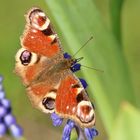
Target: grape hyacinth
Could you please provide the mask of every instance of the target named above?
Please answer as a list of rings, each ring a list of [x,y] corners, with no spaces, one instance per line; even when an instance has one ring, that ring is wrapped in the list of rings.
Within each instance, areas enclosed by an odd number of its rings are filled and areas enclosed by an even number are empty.
[[[62,136],[62,140],[70,140],[71,134],[72,129],[75,128],[78,135],[78,140],[93,140],[95,136],[99,135],[98,134],[98,131],[94,128],[85,128],[83,129],[79,126],[73,121],[69,119],[68,120],[65,126],[64,127]],[[53,123],[54,126],[60,126],[62,124],[63,120],[63,118],[59,117],[57,114],[53,113],[52,112],[51,116]],[[79,63],[75,63],[71,68],[72,72],[76,72],[76,71],[80,70],[81,65]],[[88,86],[85,80],[83,79],[79,79],[85,89]],[[67,53],[64,53],[64,58],[69,59],[72,57]]]
[[[9,132],[11,133],[14,138],[18,138],[22,137],[23,133],[23,131],[21,127],[17,124],[16,119],[13,115],[11,109],[11,104],[9,100],[7,98],[6,100],[4,89],[3,91],[2,81],[3,79],[1,75],[0,77],[0,138],[7,134]]]

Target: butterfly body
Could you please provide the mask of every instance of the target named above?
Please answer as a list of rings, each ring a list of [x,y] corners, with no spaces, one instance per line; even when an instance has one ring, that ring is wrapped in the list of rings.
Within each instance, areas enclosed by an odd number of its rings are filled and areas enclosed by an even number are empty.
[[[16,57],[16,64],[15,69],[16,73],[20,76],[23,82],[27,89],[27,94],[30,99],[32,104],[37,108],[46,113],[51,113],[55,112],[60,116],[64,118],[69,118],[73,120],[82,127],[92,127],[95,123],[95,119],[94,108],[89,100],[88,96],[79,79],[74,75],[70,69],[75,62],[76,64],[76,60],[72,58],[67,58],[69,59],[64,58],[64,53],[61,47],[61,45],[56,33],[53,30],[52,26],[50,25],[50,21],[43,11],[38,8],[33,8],[26,14],[26,19],[27,23],[22,37],[21,38],[21,44],[22,48],[17,52]]]

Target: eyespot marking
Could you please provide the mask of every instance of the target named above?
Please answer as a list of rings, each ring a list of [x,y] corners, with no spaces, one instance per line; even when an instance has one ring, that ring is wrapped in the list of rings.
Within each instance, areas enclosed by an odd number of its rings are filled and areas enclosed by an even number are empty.
[[[30,52],[26,50],[24,50],[21,54],[20,59],[22,64],[25,66],[29,64],[31,60],[32,56],[31,52]]]
[[[94,116],[94,111],[92,105],[89,101],[82,101],[78,104],[77,109],[77,116],[81,122],[86,123],[88,123],[94,120],[95,119]]]
[[[55,99],[54,99],[50,97],[47,97],[43,99],[42,103],[46,109],[51,110],[53,110],[55,106]]]
[[[25,66],[32,65],[36,63],[40,60],[40,56],[39,56],[36,54],[25,49],[26,48],[22,48],[20,49],[19,49],[17,53],[15,58],[17,63],[20,65]]]
[[[29,21],[31,26],[38,30],[44,31],[43,30],[47,29],[50,23],[50,21],[47,17],[43,11],[37,8],[34,8],[33,10],[29,12]]]
[[[42,103],[42,104],[46,110],[43,112],[52,113],[54,110],[55,106],[56,92],[57,90],[56,89],[52,89],[51,91],[50,89],[50,93],[49,91],[46,96],[43,98]]]

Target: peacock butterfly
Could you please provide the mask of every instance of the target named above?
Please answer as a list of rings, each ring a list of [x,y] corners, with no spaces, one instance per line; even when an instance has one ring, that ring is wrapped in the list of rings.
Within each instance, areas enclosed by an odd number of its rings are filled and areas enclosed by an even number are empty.
[[[61,117],[66,118],[73,120],[82,127],[92,127],[95,123],[95,118],[94,107],[90,101],[86,91],[80,81],[71,70],[72,65],[76,62],[76,59],[70,58],[66,59],[63,54],[65,53],[61,47],[60,41],[57,36],[53,29],[49,19],[41,9],[35,7],[30,9],[26,15],[26,23],[25,30],[21,38],[21,44],[22,48],[19,49],[15,57],[16,61],[15,69],[16,73],[20,76],[27,90],[27,94],[32,104],[37,108],[42,111],[46,113],[52,113],[54,112]]]

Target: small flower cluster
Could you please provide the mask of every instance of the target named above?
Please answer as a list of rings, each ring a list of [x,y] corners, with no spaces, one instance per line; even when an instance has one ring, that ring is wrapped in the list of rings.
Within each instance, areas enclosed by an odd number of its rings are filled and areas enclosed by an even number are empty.
[[[4,136],[6,134],[7,134],[8,131],[10,131],[10,133],[11,133],[13,137],[18,138],[20,138],[22,136],[23,132],[22,128],[16,123],[16,119],[12,114],[11,108],[11,104],[9,100],[5,98],[5,93],[3,89],[2,82],[3,79],[1,75],[0,78],[0,138]]]
[[[78,133],[78,140],[83,139],[83,136],[87,138],[89,140],[93,140],[95,136],[99,135],[98,134],[98,131],[94,128],[84,128],[84,130],[82,129],[78,126],[73,121],[69,119],[66,124],[63,130],[62,139],[63,140],[70,140],[71,132],[74,127],[77,131],[80,131],[76,133]],[[60,126],[62,124],[63,120],[63,118],[60,118],[57,114],[53,113],[52,112],[51,116],[53,123],[54,126]],[[79,70],[80,70],[81,65],[78,63],[74,63],[72,67],[71,68],[72,71],[75,72]],[[85,80],[83,79],[79,79],[81,82],[84,88],[86,88],[88,86]],[[67,60],[68,59],[72,57],[67,53],[66,54],[65,52],[64,56]]]
[[[85,134],[80,133],[81,129],[81,128],[76,125],[74,121],[73,123],[73,121],[69,119],[66,124],[63,130],[62,139],[63,140],[70,140],[72,129],[78,129],[79,133],[78,136],[78,140],[80,140],[80,139],[83,135],[86,136],[87,140],[93,140],[95,136],[99,135],[98,134],[98,131],[94,128],[84,128],[84,132],[83,133]],[[57,114],[53,113],[52,112],[51,116],[53,123],[54,126],[60,126],[62,124],[63,120],[63,118],[59,117]],[[79,135],[82,134],[82,136]]]

